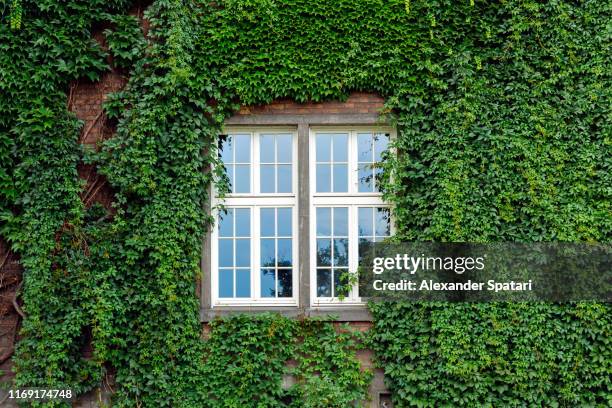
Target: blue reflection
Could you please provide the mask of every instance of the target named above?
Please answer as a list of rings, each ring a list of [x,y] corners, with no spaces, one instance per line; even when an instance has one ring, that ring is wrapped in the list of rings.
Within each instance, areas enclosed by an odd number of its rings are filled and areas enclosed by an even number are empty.
[[[334,207],[333,228],[333,236],[348,236],[348,207]]]
[[[288,134],[284,134],[282,135],[277,135],[276,139],[277,147],[277,163],[292,163],[292,135]]]
[[[246,267],[250,266],[250,239],[236,239],[236,265],[234,266],[241,267]]]
[[[374,156],[375,161],[380,162],[382,159],[382,153],[388,149],[389,141],[389,134],[380,133],[375,135],[374,139],[375,153],[375,158]]]
[[[292,193],[292,172],[291,165],[278,165],[277,169],[278,183],[278,188],[277,193]]]
[[[358,136],[358,162],[373,162],[372,138],[371,133],[359,133]]]
[[[327,239],[318,238],[317,241],[317,266],[331,266],[331,239],[325,238]]]
[[[246,269],[236,269],[236,297],[250,297],[250,270]]]
[[[274,267],[276,259],[275,254],[275,239],[271,238],[265,238],[260,241],[261,245],[260,252],[260,256],[261,266],[268,267]]]
[[[275,208],[262,208],[260,211],[260,233],[262,237],[271,237],[275,236]]]
[[[229,237],[233,236],[233,224],[234,210],[230,208],[223,212],[219,212],[219,235],[222,237]]]
[[[261,297],[276,297],[275,282],[275,269],[261,269],[260,277],[261,287]]]
[[[327,269],[317,269],[317,297],[332,297],[331,284],[331,270]]]
[[[233,297],[233,269],[219,269],[219,297]]]
[[[359,236],[373,236],[373,209],[368,207],[360,207],[358,210],[358,224]]]
[[[260,135],[260,161],[263,163],[275,163],[274,152],[274,135]]]
[[[218,250],[219,266],[221,267],[229,267],[233,266],[233,239],[219,239],[219,246]]]
[[[371,164],[359,164],[358,169],[358,192],[373,192],[374,188],[373,189],[374,175],[373,170]]]
[[[317,134],[315,139],[316,145],[316,162],[331,162],[331,155],[332,135],[328,134]]]
[[[236,227],[236,236],[241,237],[250,237],[250,209],[246,208],[235,208],[234,211],[235,211]]]
[[[292,239],[277,239],[277,262],[279,267],[287,267],[292,266]]]
[[[348,134],[334,134],[333,137],[333,162],[348,162]]]
[[[343,238],[341,239],[334,239],[333,241],[334,247],[333,266],[348,266],[348,238]]]
[[[331,165],[327,164],[316,164],[316,192],[331,192]]]
[[[251,159],[250,158],[250,142],[251,138],[249,134],[240,134],[232,136],[235,142],[234,148],[235,152],[235,163],[250,163]]]
[[[344,164],[334,164],[333,169],[333,192],[348,192],[348,166]]]
[[[260,165],[260,189],[262,193],[272,193],[276,192],[275,189],[275,165]]]
[[[390,210],[387,208],[377,208],[375,215],[376,219],[375,220],[376,236],[389,236],[390,234],[391,223],[390,220]]]
[[[234,168],[233,193],[250,193],[250,165],[235,165]]]
[[[278,236],[292,236],[292,208],[278,208],[277,211],[278,222],[277,225]]]
[[[316,222],[317,230],[316,232],[317,236],[331,236],[331,208],[325,207],[317,207],[316,212]]]

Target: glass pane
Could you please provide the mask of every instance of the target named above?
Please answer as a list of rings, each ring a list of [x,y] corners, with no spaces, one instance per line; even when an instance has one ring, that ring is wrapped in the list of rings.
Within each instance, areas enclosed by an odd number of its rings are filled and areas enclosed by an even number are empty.
[[[231,192],[235,192],[234,183],[234,167],[233,163],[228,165],[224,165],[225,174],[226,174],[229,184],[229,191]]]
[[[260,165],[260,189],[261,193],[275,193],[275,165]]]
[[[234,266],[241,267],[250,267],[250,239],[236,239],[236,265]]]
[[[220,141],[220,156],[221,160],[225,163],[231,163],[233,160],[233,143],[232,136],[227,135],[229,136],[225,136],[224,141],[222,138]]]
[[[219,260],[219,267],[229,267],[234,266],[233,261],[234,263],[233,254],[233,239],[220,239],[219,242],[218,254]]]
[[[250,165],[235,165],[234,172],[235,172],[233,184],[233,193],[250,193]]]
[[[317,266],[331,266],[331,239],[323,239],[319,238],[317,241]]]
[[[286,135],[277,135],[277,139],[276,143],[277,149],[277,163],[292,163],[292,135],[288,134]]]
[[[278,236],[282,236],[289,237],[292,235],[292,208],[277,208],[277,215],[278,219],[277,232]]]
[[[333,266],[348,266],[348,239],[345,238],[341,239],[333,239],[334,246],[333,251],[334,254],[333,258]]]
[[[376,164],[374,170],[373,168],[374,176],[374,191],[376,192],[380,192],[380,188],[379,187],[381,183],[381,179],[383,174],[383,170],[380,166],[380,164]]]
[[[390,220],[390,212],[388,208],[377,208],[376,211],[376,221],[375,219],[376,236],[390,236],[390,229],[391,225]]]
[[[316,164],[316,192],[331,192],[331,165],[327,164]]]
[[[333,162],[348,162],[348,134],[335,134],[333,137]]]
[[[316,142],[316,162],[331,162],[331,135],[327,134],[317,134],[315,142]]]
[[[325,207],[318,207],[316,210],[317,228],[316,232],[317,236],[331,236],[331,208]]]
[[[292,269],[279,269],[277,273],[278,277],[278,297],[292,297]]]
[[[348,207],[338,207],[333,209],[334,210],[333,225],[333,236],[348,236]]]
[[[347,288],[340,287],[348,282],[348,278],[347,274],[349,269],[333,269],[334,281],[334,296],[338,296],[342,294],[346,296],[347,294]]]
[[[292,239],[277,239],[277,266],[282,267],[288,267],[292,266]]]
[[[374,192],[374,187],[373,181],[374,175],[373,170],[371,164],[358,164],[358,183],[359,181],[358,190],[360,192]]]
[[[276,292],[275,289],[275,269],[261,269],[261,276],[260,274],[261,282],[261,297],[275,297]]]
[[[260,250],[261,266],[264,267],[274,267],[276,258],[275,255],[275,239],[271,238],[266,239],[261,239],[261,246]]]
[[[372,162],[373,160],[372,142],[372,138],[371,134],[367,133],[359,133],[358,136],[358,162]]]
[[[250,270],[246,269],[236,269],[236,297],[250,297]]]
[[[260,213],[260,233],[262,237],[275,237],[275,208],[261,208]]]
[[[348,192],[348,169],[347,165],[343,164],[334,164],[333,169],[333,192]]]
[[[275,163],[274,150],[274,135],[260,135],[260,161],[263,163]]]
[[[233,236],[233,225],[234,209],[227,209],[226,212],[220,212],[219,217],[219,235],[222,237],[229,237]]]
[[[373,227],[373,209],[368,207],[362,208],[364,207],[358,209],[358,224],[359,236],[374,236]]]
[[[317,269],[317,297],[332,297],[331,286],[331,270],[327,269]]]
[[[236,236],[241,237],[250,237],[250,209],[246,208],[237,208],[234,209],[236,221]]]
[[[375,135],[374,141],[375,151],[375,155],[374,160],[378,162],[382,161],[382,153],[386,150],[388,149],[389,139],[389,134],[380,133]]]
[[[219,297],[233,297],[233,269],[219,269]]]
[[[278,188],[277,193],[292,193],[292,172],[291,165],[278,165],[277,169],[278,181]]]
[[[240,134],[238,135],[234,135],[233,137],[235,141],[234,147],[235,153],[235,163],[251,163],[250,154],[250,142],[251,138],[249,134]]]
[[[361,256],[365,255],[366,254],[373,249],[372,244],[373,242],[371,238],[360,238],[359,241],[359,249],[358,247],[359,260],[361,263]]]

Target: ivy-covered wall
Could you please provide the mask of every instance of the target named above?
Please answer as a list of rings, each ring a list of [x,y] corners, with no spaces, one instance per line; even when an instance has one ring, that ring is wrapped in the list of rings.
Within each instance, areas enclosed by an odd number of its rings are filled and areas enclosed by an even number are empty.
[[[211,221],[202,210],[209,183],[224,184],[222,175],[205,171],[216,164],[216,137],[225,119],[242,104],[259,104],[286,97],[298,101],[343,99],[353,90],[375,91],[386,98],[386,112],[398,127],[397,156],[387,157],[385,195],[393,205],[398,239],[453,241],[611,241],[610,68],[610,5],[599,1],[468,1],[294,0],[154,1],[145,14],[152,27],[145,39],[135,18],[126,16],[128,1],[13,1],[0,3],[4,12],[0,32],[0,185],[1,232],[20,255],[24,266],[23,308],[26,315],[15,361],[17,386],[74,387],[79,393],[91,389],[110,371],[116,376],[115,405],[128,407],[275,406],[342,407],[362,397],[370,374],[361,371],[353,353],[362,340],[318,321],[298,322],[271,316],[252,319],[240,316],[214,324],[210,339],[202,341],[195,288],[202,235]],[[477,305],[372,305],[375,320],[370,343],[383,366],[397,406],[607,406],[611,398],[610,306],[606,305],[489,304]],[[127,86],[106,102],[107,115],[117,123],[117,133],[95,151],[82,151],[79,144],[80,123],[66,109],[69,81],[84,77],[94,80],[107,68],[105,51],[90,38],[92,25],[109,24],[105,37],[115,65],[131,74]],[[85,208],[76,166],[81,161],[95,164],[116,191],[115,213],[98,206]],[[279,387],[285,359],[296,358],[298,383],[287,391]],[[83,359],[81,351],[87,341],[93,345],[93,359]]]

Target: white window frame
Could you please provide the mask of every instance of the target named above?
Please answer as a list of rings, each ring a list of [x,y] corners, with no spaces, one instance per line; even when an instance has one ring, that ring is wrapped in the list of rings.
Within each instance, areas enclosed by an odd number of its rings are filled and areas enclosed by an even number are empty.
[[[298,172],[297,127],[276,127],[272,126],[250,127],[237,127],[227,127],[222,134],[251,134],[251,166],[250,179],[251,193],[226,194],[223,200],[218,199],[217,191],[213,188],[212,199],[212,212],[215,222],[211,232],[211,307],[230,306],[260,306],[264,307],[285,306],[297,306],[299,300],[298,217],[299,206],[298,199]],[[218,224],[219,208],[221,204],[227,208],[251,208],[251,280],[251,298],[220,298],[218,285],[219,279],[218,241],[219,237]],[[260,274],[260,208],[278,208],[280,207],[292,207],[292,297],[282,298],[261,297]],[[260,161],[259,140],[260,134],[292,134],[292,193],[260,193]]]
[[[395,138],[394,128],[379,126],[310,126],[309,131],[309,163],[310,213],[310,240],[309,244],[310,264],[310,291],[311,307],[348,307],[363,306],[365,302],[358,294],[357,285],[353,285],[348,295],[341,300],[339,297],[317,297],[316,232],[316,207],[348,207],[349,259],[349,273],[356,273],[358,266],[358,207],[375,207],[390,208],[389,204],[385,203],[382,198],[382,193],[374,192],[358,192],[358,155],[357,134],[366,132],[375,133],[388,133],[390,141]],[[332,133],[348,134],[348,191],[344,193],[331,192],[327,193],[316,193],[316,143],[315,139],[317,133],[334,134]],[[394,232],[394,227],[391,219],[391,236]]]

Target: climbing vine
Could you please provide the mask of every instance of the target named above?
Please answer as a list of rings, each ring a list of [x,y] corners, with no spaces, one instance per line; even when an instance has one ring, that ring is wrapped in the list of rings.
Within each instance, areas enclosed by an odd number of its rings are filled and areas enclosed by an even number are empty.
[[[127,16],[128,1],[12,1],[4,3],[0,37],[0,200],[1,232],[21,256],[24,272],[23,302],[26,315],[16,357],[16,386],[70,387],[83,394],[112,372],[117,384],[114,402],[119,407],[283,406],[346,407],[365,396],[370,374],[361,368],[354,355],[363,337],[319,321],[295,321],[276,316],[236,317],[212,323],[209,338],[203,342],[196,291],[201,240],[212,220],[203,210],[211,182],[225,187],[215,148],[224,120],[242,104],[266,103],[285,96],[298,101],[343,100],[354,90],[376,91],[388,100],[383,114],[397,125],[396,155],[387,155],[384,196],[393,204],[398,239],[435,241],[609,241],[611,232],[610,79],[609,4],[595,1],[465,1],[295,0],[153,1],[144,15],[151,27],[145,39],[136,18]],[[371,305],[375,320],[371,341],[398,406],[603,405],[610,400],[610,310],[608,305],[480,305]],[[116,123],[116,134],[96,151],[82,152],[78,141],[81,124],[66,110],[69,82],[83,77],[93,81],[108,67],[108,52],[115,67],[130,73],[128,85],[105,102],[106,115]],[[81,160],[95,164],[116,191],[115,209],[84,208],[76,166]],[[106,52],[91,37],[92,25],[105,24]],[[283,375],[292,373],[297,382],[282,388]],[[94,357],[84,360],[82,350],[90,342]]]

